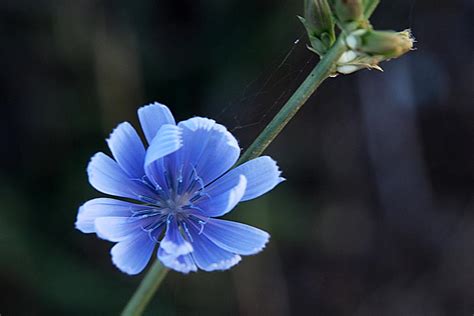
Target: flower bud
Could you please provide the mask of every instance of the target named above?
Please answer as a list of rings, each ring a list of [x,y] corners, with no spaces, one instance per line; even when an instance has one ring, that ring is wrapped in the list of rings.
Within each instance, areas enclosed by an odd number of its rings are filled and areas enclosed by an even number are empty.
[[[304,25],[307,31],[312,47],[318,54],[323,55],[335,41],[335,33],[334,29],[335,23],[327,0],[305,0],[305,11],[304,18],[299,17],[301,21]]]
[[[332,0],[333,8],[336,16],[339,21],[344,25],[351,22],[356,22],[360,21],[364,19],[364,8],[361,0]]]
[[[364,15],[365,19],[369,19],[372,14],[378,5],[380,1],[381,0],[363,0]]]
[[[331,10],[326,0],[305,0],[305,18],[308,24],[317,37],[321,37],[321,35],[326,34],[330,35],[334,38],[335,37],[334,30],[334,26],[335,24],[333,20]]]
[[[358,30],[351,33],[346,39],[346,43],[351,49],[373,55],[378,55],[382,56],[386,59],[395,58],[404,54],[413,48],[414,40],[409,29],[401,32],[389,31],[362,30]]]

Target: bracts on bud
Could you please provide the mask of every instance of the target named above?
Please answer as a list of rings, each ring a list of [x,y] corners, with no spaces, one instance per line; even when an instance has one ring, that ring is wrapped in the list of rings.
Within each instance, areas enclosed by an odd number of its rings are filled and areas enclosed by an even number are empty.
[[[310,49],[318,54],[318,55],[323,56],[334,43],[336,39],[334,27],[336,26],[328,2],[325,0],[305,0],[305,12],[304,17],[298,17],[305,27],[309,37],[311,45]]]
[[[308,32],[311,45],[310,50],[317,53],[322,59],[336,41],[335,24],[340,30],[340,36],[347,46],[346,50],[339,59],[333,71],[332,75],[351,73],[364,68],[382,70],[379,65],[380,62],[399,57],[413,49],[414,39],[409,29],[401,32],[391,31],[375,31],[368,20],[381,0],[305,0],[305,18],[299,17]]]

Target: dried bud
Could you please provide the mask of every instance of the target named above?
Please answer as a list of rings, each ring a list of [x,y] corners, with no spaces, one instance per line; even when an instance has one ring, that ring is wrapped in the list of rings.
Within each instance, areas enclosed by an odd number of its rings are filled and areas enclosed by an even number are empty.
[[[386,59],[395,58],[400,56],[412,49],[414,41],[410,31],[406,30],[401,32],[388,31],[362,30],[358,30],[353,32],[346,38],[346,42],[349,48],[361,52],[373,55],[378,55],[382,56]]]

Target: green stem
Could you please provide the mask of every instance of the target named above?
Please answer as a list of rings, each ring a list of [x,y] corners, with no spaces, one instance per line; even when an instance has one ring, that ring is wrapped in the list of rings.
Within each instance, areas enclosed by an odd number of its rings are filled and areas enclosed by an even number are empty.
[[[122,312],[121,316],[137,316],[142,314],[149,302],[165,277],[169,270],[157,259],[147,273],[134,294]]]
[[[251,145],[243,154],[237,163],[240,164],[257,157],[261,154],[282,130],[291,119],[325,79],[333,72],[337,61],[346,49],[344,42],[340,36],[332,47],[311,72],[273,119],[260,134]],[[146,306],[166,275],[168,271],[157,259],[152,267],[145,276],[142,282],[122,313],[122,316],[133,316],[142,314]]]

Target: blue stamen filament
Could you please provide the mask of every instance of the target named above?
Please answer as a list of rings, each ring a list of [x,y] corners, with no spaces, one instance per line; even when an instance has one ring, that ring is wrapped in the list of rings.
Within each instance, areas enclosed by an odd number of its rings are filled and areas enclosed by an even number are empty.
[[[171,168],[169,161],[161,161],[162,167],[168,166],[163,170],[163,181],[162,186],[154,180],[152,181],[146,176],[136,180],[141,182],[151,189],[150,196],[138,195],[138,199],[144,203],[149,208],[133,211],[130,220],[134,219],[143,221],[142,230],[148,233],[149,237],[157,243],[171,221],[176,220],[178,228],[183,236],[191,242],[193,242],[192,236],[188,228],[187,221],[190,221],[195,227],[199,227],[199,234],[203,233],[206,222],[207,222],[204,211],[199,207],[195,205],[201,198],[211,198],[205,191],[205,187],[203,179],[199,176],[195,167],[193,165],[189,170],[191,172],[185,172],[186,169],[182,163],[179,167]],[[189,176],[183,177],[183,173],[189,174]]]
[[[199,234],[203,233],[206,222],[203,210],[194,204],[204,197],[211,198],[205,191],[205,187],[203,179],[197,174],[197,170],[194,166],[190,168],[189,176],[183,177],[184,164],[176,168],[168,168],[163,171],[165,189],[154,180],[152,181],[146,176],[136,180],[143,183],[152,190],[153,197],[141,195],[138,195],[138,199],[144,203],[149,208],[133,211],[130,220],[134,219],[143,221],[142,230],[148,233],[149,237],[154,241],[158,243],[163,232],[170,223],[170,221],[176,220],[178,228],[183,236],[191,242],[194,242],[186,223],[189,219],[195,226],[199,225]],[[162,166],[171,166],[162,160]]]

